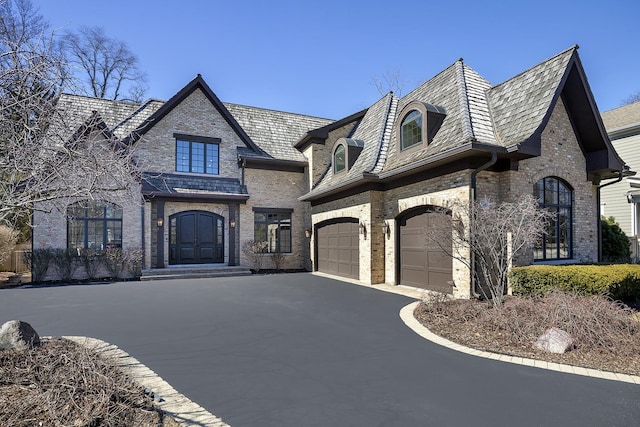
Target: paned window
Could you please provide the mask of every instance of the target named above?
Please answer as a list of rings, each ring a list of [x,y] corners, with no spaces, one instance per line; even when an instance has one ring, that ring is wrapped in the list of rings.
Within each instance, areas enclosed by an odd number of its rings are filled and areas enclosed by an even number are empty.
[[[422,114],[416,110],[412,110],[404,118],[401,125],[401,151],[422,142]]]
[[[571,188],[565,183],[559,179],[554,177],[545,177],[537,182],[534,188],[534,197],[538,199],[539,206],[553,213],[553,218],[549,221],[542,237],[536,244],[534,248],[534,260],[541,260],[568,259],[572,258],[572,211],[573,201]]]
[[[343,144],[339,144],[335,150],[334,155],[334,173],[338,173],[346,169],[346,164],[345,147]]]
[[[68,249],[93,249],[98,250],[122,247],[122,219],[123,213],[122,208],[112,203],[101,201],[88,200],[75,203],[67,208],[68,244]]]
[[[219,144],[212,142],[193,141],[182,139],[176,139],[176,172],[187,172],[219,175]]]
[[[268,243],[266,250],[269,253],[292,253],[291,221],[291,212],[279,212],[272,210],[261,211],[257,210],[254,213],[254,240]]]

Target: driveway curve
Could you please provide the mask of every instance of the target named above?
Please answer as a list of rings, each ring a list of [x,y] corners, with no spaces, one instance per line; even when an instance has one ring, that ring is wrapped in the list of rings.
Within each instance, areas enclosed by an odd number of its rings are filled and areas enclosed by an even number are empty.
[[[42,335],[78,335],[95,337],[120,347],[168,381],[174,388],[233,426],[403,426],[547,426],[551,425],[612,426],[637,425],[640,419],[640,386],[505,363],[457,352],[424,339],[405,326],[398,314],[412,299],[307,273],[242,277],[4,289],[0,290],[0,322],[18,318],[29,322]]]

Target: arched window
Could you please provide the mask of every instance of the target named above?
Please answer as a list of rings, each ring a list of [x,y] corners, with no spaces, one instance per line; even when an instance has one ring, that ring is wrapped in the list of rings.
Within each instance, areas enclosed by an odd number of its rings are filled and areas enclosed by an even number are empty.
[[[71,205],[67,208],[68,235],[68,249],[93,249],[122,248],[122,221],[123,211],[121,207],[109,202],[101,201],[88,200],[75,203]]]
[[[543,236],[535,246],[534,251],[534,260],[572,259],[572,210],[573,201],[571,188],[566,183],[555,177],[545,177],[536,183],[534,189],[534,197],[538,199],[539,206],[550,211],[554,214],[554,218],[549,222]]]
[[[345,147],[343,144],[339,144],[336,148],[334,152],[333,160],[334,166],[334,173],[338,173],[346,169],[346,156]]]
[[[422,142],[422,129],[423,125],[422,120],[422,114],[417,110],[411,110],[404,118],[401,124],[401,151]]]

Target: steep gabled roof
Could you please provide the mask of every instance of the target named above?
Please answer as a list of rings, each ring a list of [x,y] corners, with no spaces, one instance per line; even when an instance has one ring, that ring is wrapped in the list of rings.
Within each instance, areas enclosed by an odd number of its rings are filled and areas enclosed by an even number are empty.
[[[248,147],[256,151],[260,150],[223,104],[206,83],[199,73],[197,76],[152,114],[129,136],[125,139],[125,143],[130,144],[134,143],[142,136],[151,129],[167,115],[171,111],[179,105],[190,95],[196,90],[200,89],[215,108],[243,142]]]

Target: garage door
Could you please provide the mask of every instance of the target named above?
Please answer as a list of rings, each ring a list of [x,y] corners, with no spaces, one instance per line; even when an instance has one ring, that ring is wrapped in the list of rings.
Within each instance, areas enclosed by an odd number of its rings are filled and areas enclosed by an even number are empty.
[[[317,228],[317,270],[329,274],[355,279],[359,279],[359,247],[358,222],[337,222]]]
[[[432,239],[428,235],[430,227],[436,227],[441,230],[445,229],[451,230],[451,222],[449,218],[432,212],[425,212],[400,221],[400,284],[448,293],[452,293],[452,258]],[[451,242],[442,242],[450,247]],[[440,235],[445,234],[450,236],[450,233],[437,233]]]

